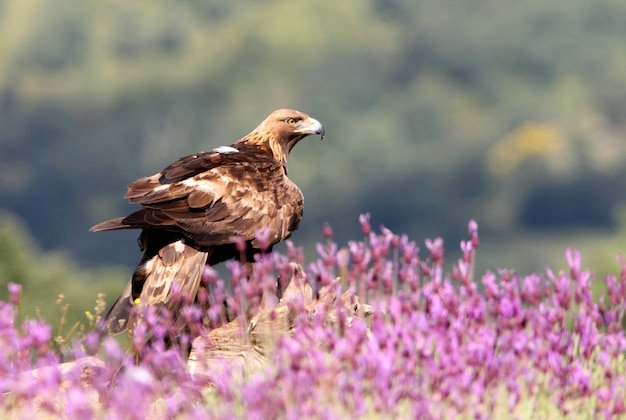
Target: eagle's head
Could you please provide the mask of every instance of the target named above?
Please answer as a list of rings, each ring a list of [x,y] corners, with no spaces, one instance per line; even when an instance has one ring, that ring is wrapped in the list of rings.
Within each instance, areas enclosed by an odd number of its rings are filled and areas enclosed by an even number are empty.
[[[280,109],[273,112],[262,122],[258,126],[255,131],[263,132],[273,138],[280,139],[293,139],[297,138],[299,140],[309,135],[318,134],[323,138],[325,134],[325,130],[322,124],[317,120],[299,111],[290,109]]]
[[[302,139],[310,135],[320,135],[322,140],[326,132],[323,125],[317,120],[299,111],[290,109],[280,109],[273,112],[267,117],[249,134],[240,141],[260,147],[269,150],[276,159],[283,162],[286,167],[288,154],[295,145]]]

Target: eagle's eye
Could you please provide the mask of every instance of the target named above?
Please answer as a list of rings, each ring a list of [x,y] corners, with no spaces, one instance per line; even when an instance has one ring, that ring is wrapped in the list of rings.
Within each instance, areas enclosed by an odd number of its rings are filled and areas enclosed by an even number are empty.
[[[287,124],[292,126],[296,124],[298,121],[298,119],[291,117],[289,119],[288,117],[285,121]]]

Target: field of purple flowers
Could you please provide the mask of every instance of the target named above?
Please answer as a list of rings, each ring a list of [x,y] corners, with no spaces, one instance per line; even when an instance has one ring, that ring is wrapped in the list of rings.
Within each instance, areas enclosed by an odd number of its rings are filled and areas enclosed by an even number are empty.
[[[332,241],[332,229],[324,227],[326,242],[318,245],[319,259],[306,265],[299,250],[290,245],[286,256],[276,253],[260,258],[250,276],[239,263],[230,263],[232,289],[210,269],[204,278],[211,292],[199,295],[200,306],[189,306],[184,310],[192,331],[201,333],[221,323],[225,298],[234,312],[254,313],[264,292],[276,293],[276,279],[294,262],[305,265],[307,279],[314,291],[329,290],[338,297],[348,290],[372,308],[367,317],[353,316],[344,305],[321,304],[311,313],[295,300],[288,303],[294,314],[292,334],[282,335],[257,369],[246,369],[227,363],[208,376],[191,374],[179,351],[163,346],[167,328],[150,310],[143,309],[145,322],[139,325],[125,345],[95,328],[102,310],[101,304],[75,336],[61,340],[44,320],[30,319],[16,326],[20,302],[20,285],[10,284],[11,299],[0,303],[0,416],[4,418],[157,418],[376,418],[610,418],[626,416],[624,309],[626,300],[626,263],[619,255],[620,277],[606,277],[606,295],[592,297],[593,273],[581,269],[580,253],[567,249],[568,270],[520,277],[511,271],[486,272],[480,279],[474,278],[474,261],[479,244],[476,222],[469,222],[469,239],[460,243],[463,257],[448,269],[444,265],[444,251],[441,239],[427,240],[421,254],[417,244],[382,227],[378,233],[370,228],[368,215],[360,218],[364,240],[351,242],[341,248]],[[143,355],[140,364],[134,360],[137,352]]]

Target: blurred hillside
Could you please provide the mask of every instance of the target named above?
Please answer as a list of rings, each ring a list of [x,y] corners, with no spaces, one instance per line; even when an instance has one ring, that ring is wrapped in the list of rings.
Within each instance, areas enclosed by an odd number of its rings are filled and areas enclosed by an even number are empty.
[[[398,232],[408,232],[420,245],[425,237],[443,236],[452,250],[465,234],[467,221],[475,217],[481,229],[483,265],[541,271],[549,263],[561,267],[565,246],[607,252],[593,262],[610,268],[616,252],[626,250],[626,243],[617,236],[620,208],[626,201],[626,42],[626,3],[621,1],[533,0],[522,2],[407,0],[286,1],[200,1],[77,2],[70,0],[0,0],[0,207],[21,219],[43,251],[64,250],[82,268],[124,263],[130,270],[139,258],[134,232],[89,234],[90,225],[131,211],[122,198],[127,183],[156,172],[180,156],[228,144],[249,132],[272,110],[286,106],[299,109],[324,122],[328,134],[324,142],[306,140],[291,153],[290,174],[306,195],[305,221],[293,240],[312,253],[325,221],[334,228],[338,243],[359,237],[358,214],[370,211],[375,226],[381,223]]]

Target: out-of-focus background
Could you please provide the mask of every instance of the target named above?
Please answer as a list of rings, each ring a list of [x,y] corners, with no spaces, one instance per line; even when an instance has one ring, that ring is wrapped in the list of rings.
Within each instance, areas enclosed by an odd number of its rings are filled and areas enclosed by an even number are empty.
[[[45,315],[56,312],[54,301],[61,292],[79,313],[94,306],[96,291],[105,291],[109,302],[118,295],[139,257],[135,232],[88,233],[89,226],[133,210],[122,197],[129,182],[158,171],[178,157],[230,143],[249,132],[274,108],[295,107],[324,122],[328,135],[322,143],[311,137],[295,147],[290,159],[290,174],[306,195],[305,219],[292,240],[312,256],[326,221],[334,228],[337,243],[360,238],[358,215],[370,211],[374,227],[381,224],[422,244],[425,237],[443,236],[451,261],[472,217],[479,223],[482,242],[478,255],[479,270],[511,267],[522,274],[565,266],[564,249],[569,246],[583,250],[583,265],[604,274],[618,272],[615,254],[626,249],[626,3],[619,0],[530,0],[521,2],[474,0],[459,2],[435,0],[251,1],[152,0],[148,1],[0,0],[0,296],[6,296],[6,282],[22,282],[27,307]]]

